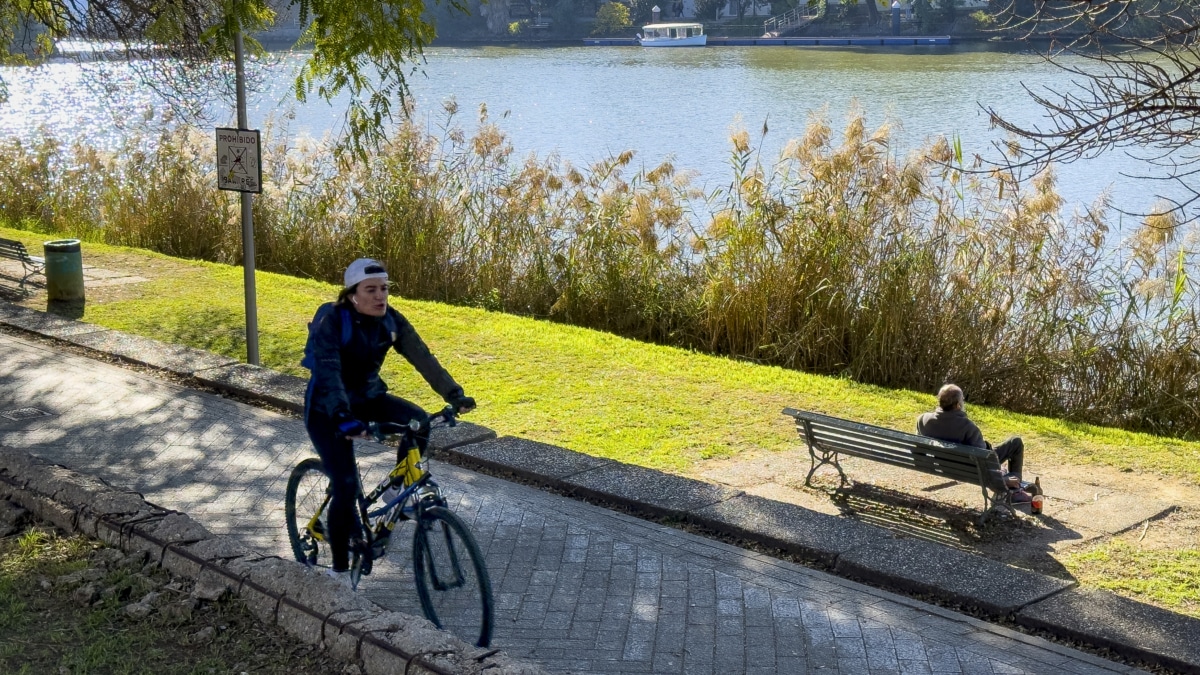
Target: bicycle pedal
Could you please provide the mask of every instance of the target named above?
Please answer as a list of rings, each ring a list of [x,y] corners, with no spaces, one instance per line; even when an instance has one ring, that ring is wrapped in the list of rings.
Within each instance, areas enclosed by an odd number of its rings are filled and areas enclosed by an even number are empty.
[[[376,558],[380,558],[385,555],[389,542],[391,536],[383,536],[375,541],[372,545],[371,557]]]

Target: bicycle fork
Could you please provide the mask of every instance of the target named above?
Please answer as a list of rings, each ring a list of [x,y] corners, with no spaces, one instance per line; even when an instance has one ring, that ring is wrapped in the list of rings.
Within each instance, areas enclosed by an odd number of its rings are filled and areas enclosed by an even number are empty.
[[[451,577],[444,580],[444,574],[439,574],[440,565],[434,561],[433,548],[430,544],[423,547],[427,570],[434,589],[441,591],[462,587],[467,582],[462,570],[456,545],[454,545],[451,529],[442,524],[442,534],[450,564]],[[418,522],[423,537],[437,536],[436,532],[431,535],[430,531],[437,526],[436,521],[427,527]]]

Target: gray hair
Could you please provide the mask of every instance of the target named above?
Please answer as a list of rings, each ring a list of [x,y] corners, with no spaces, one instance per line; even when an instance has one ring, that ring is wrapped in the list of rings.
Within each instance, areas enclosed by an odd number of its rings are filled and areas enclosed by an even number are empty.
[[[964,395],[962,390],[959,386],[952,384],[946,384],[940,388],[937,394],[939,406],[942,410],[947,411],[951,410],[964,401]]]

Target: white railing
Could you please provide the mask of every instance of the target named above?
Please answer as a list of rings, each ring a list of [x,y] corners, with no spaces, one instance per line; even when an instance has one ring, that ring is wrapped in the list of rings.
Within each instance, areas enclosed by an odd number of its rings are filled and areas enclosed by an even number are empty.
[[[815,14],[810,14],[810,9],[806,6],[801,6],[779,15],[772,17],[764,22],[764,35],[776,34],[781,31],[790,27],[800,24],[808,23],[817,18]]]

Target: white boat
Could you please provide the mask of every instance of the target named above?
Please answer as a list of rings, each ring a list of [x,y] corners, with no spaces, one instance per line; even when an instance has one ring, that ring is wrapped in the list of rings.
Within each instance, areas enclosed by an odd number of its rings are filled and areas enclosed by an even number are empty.
[[[699,23],[662,23],[645,25],[638,39],[642,47],[670,47],[705,46],[707,37],[703,31],[703,25]]]

